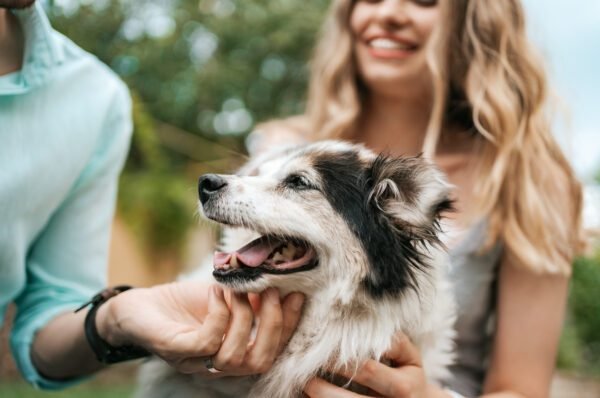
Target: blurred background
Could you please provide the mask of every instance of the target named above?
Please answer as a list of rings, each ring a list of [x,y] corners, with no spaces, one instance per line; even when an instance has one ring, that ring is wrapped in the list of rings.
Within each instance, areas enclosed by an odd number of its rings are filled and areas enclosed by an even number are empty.
[[[208,172],[230,172],[245,161],[244,139],[258,122],[302,112],[304,104],[308,59],[328,1],[316,0],[55,0],[47,7],[53,26],[107,64],[128,83],[133,97],[135,129],[130,153],[121,182],[117,215],[114,223],[110,263],[110,282],[145,286],[171,280],[201,263],[203,254],[210,252],[218,233],[213,227],[200,221],[196,211],[196,182],[199,175]],[[524,0],[529,16],[531,35],[546,59],[552,82],[567,111],[567,116],[556,120],[556,134],[585,185],[585,225],[598,236],[600,229],[600,77],[596,74],[600,67],[600,3],[587,0],[548,1]],[[554,384],[553,397],[600,397],[600,247],[597,240],[586,255],[576,260],[567,317],[558,360],[559,371]],[[21,382],[8,353],[6,327],[0,335],[0,397],[120,397],[130,395],[135,378],[135,365],[121,365],[103,373],[93,381],[70,391],[49,394],[36,392]]]

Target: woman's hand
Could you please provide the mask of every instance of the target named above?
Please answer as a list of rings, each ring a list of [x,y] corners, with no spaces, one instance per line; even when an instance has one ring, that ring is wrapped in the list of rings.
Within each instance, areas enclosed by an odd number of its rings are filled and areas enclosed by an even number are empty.
[[[132,289],[111,299],[99,309],[96,320],[99,334],[110,344],[116,346],[132,344],[144,347],[183,373],[207,373],[206,358],[213,357],[213,367],[224,371],[218,376],[253,374],[263,372],[271,366],[276,356],[291,336],[300,316],[303,296],[297,293],[290,294],[281,303],[276,289],[269,289],[261,294],[259,307],[254,312],[246,295],[232,294],[228,304],[222,287],[194,282],[180,282],[143,289]],[[250,337],[253,321],[257,315],[260,320],[256,337],[252,342]]]
[[[367,396],[373,396],[395,398],[423,398],[450,397],[444,391],[427,383],[421,360],[420,354],[418,350],[404,334],[398,334],[395,339],[389,351],[384,355],[391,363],[390,367],[374,360],[370,360],[360,367],[356,374],[349,372],[341,375],[372,390],[373,394]],[[368,397],[365,395],[357,394],[331,384],[320,378],[315,378],[308,383],[304,390],[305,394],[311,398],[349,398]]]

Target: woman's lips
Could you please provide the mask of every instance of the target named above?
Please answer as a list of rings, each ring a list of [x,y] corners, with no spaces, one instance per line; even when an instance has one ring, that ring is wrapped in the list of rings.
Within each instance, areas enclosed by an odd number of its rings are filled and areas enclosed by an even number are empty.
[[[403,59],[410,56],[415,53],[418,48],[418,46],[413,43],[403,40],[398,40],[387,37],[376,37],[366,41],[366,46],[370,55],[376,58],[389,59]]]

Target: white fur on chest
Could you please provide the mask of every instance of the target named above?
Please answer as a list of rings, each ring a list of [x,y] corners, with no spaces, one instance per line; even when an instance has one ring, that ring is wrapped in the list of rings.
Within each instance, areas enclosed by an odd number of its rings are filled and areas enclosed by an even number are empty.
[[[333,290],[321,292],[306,303],[302,319],[287,347],[270,370],[262,376],[208,379],[198,376],[179,374],[163,362],[155,359],[142,366],[138,398],[184,398],[188,397],[209,398],[230,398],[237,397],[264,398],[287,398],[301,396],[301,389],[307,381],[324,369],[351,369],[368,359],[380,359],[390,347],[393,337],[399,332],[405,333],[420,349],[427,379],[436,384],[448,376],[447,368],[453,361],[454,307],[450,286],[445,279],[444,269],[437,269],[432,280],[435,286],[428,287],[429,294],[409,292],[399,300],[384,299],[374,308],[362,307],[358,300],[356,308],[331,302],[340,292]],[[445,254],[438,250],[436,260],[446,264]]]

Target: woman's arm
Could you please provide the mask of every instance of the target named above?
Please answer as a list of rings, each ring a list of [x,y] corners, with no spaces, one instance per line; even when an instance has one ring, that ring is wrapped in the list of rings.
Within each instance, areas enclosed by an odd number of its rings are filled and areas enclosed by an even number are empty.
[[[484,385],[484,397],[547,397],[555,365],[556,354],[563,323],[568,291],[568,278],[564,276],[535,274],[517,267],[507,258],[500,264],[497,311],[497,324],[490,366]]]

